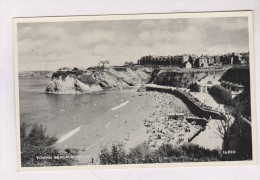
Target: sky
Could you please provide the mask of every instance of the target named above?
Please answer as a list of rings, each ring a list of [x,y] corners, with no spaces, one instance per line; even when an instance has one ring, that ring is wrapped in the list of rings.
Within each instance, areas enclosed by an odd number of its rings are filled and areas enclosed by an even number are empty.
[[[221,17],[219,18],[199,18],[146,20],[125,20],[95,21],[57,22],[18,23],[18,30],[18,55],[19,71],[46,70],[56,70],[62,67],[74,67],[85,68],[98,65],[98,61],[109,60],[111,65],[122,65],[127,61],[137,62],[141,56],[152,55],[164,56],[182,54],[195,54],[199,55],[203,54],[212,55],[223,54],[233,52],[245,52],[249,51],[248,23],[246,17]]]

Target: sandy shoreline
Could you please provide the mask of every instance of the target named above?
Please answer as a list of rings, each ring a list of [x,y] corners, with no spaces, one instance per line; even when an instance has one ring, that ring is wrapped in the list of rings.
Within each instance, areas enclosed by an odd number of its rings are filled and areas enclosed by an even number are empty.
[[[100,114],[93,120],[89,123],[82,126],[79,132],[78,132],[72,137],[63,142],[55,145],[61,149],[70,148],[74,148],[79,149],[80,160],[80,164],[88,164],[94,159],[95,163],[98,163],[98,158],[101,148],[105,146],[110,147],[112,143],[121,142],[125,143],[125,148],[126,150],[139,144],[143,142],[148,139],[145,126],[143,125],[143,121],[149,111],[153,106],[150,100],[151,96],[147,93],[139,93],[132,90],[127,90],[131,96],[122,99],[120,103],[116,106],[110,107],[106,113]],[[116,96],[117,92],[111,92]],[[121,108],[120,104],[125,103]]]
[[[169,114],[182,113],[186,116],[192,115],[186,104],[181,100],[175,96],[170,94],[150,91],[146,92],[136,92],[136,89],[132,89],[119,92],[109,92],[110,95],[117,99],[116,103],[110,105],[107,110],[100,113],[97,112],[97,116],[87,124],[79,124],[63,135],[59,137],[60,139],[56,145],[56,147],[62,150],[67,148],[78,149],[79,155],[79,164],[83,165],[92,164],[99,164],[99,155],[103,147],[107,147],[110,151],[112,144],[119,143],[123,143],[126,152],[140,144],[147,143],[154,149],[156,149],[163,144],[173,144],[175,147],[187,142],[197,133],[202,131],[201,135],[198,136],[191,142],[204,146],[203,140],[204,141],[213,146],[206,148],[214,149],[216,143],[221,144],[220,138],[213,137],[212,130],[212,126],[206,126],[206,130],[201,126],[194,123],[190,123],[184,120],[169,119]],[[99,111],[100,106],[95,106],[100,102],[95,102],[94,106],[96,111]],[[210,143],[208,142],[214,139],[215,143]],[[210,137],[206,136],[211,133]]]
[[[169,122],[167,114],[171,113],[180,112],[191,114],[188,108],[181,100],[174,96],[169,94],[156,92],[135,92],[135,90],[126,90],[132,95],[120,101],[122,102],[116,106],[110,108],[106,113],[102,114],[90,123],[88,124],[82,125],[81,130],[65,141],[56,145],[59,149],[71,148],[75,148],[79,150],[80,159],[79,160],[79,164],[92,164],[92,159],[95,165],[99,163],[99,154],[102,147],[107,147],[109,150],[113,143],[123,143],[127,152],[131,149],[144,142],[148,143],[155,148],[164,143],[180,144],[182,142],[186,142],[189,137],[199,130],[199,128],[186,122]],[[149,121],[152,125],[148,127],[146,124]],[[117,92],[111,92],[116,96]],[[184,131],[189,129],[190,133]],[[158,139],[159,134],[162,138]]]

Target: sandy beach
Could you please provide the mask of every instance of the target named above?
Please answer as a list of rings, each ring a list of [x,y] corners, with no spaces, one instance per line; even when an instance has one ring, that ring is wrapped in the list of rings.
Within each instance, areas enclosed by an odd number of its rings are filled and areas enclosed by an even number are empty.
[[[199,131],[201,127],[187,122],[172,120],[168,120],[168,114],[170,113],[181,112],[187,114],[191,114],[188,108],[181,100],[174,96],[169,94],[156,92],[135,92],[135,90],[127,90],[127,93],[132,95],[122,99],[117,105],[108,109],[106,113],[102,113],[94,120],[87,124],[84,124],[71,130],[60,137],[61,141],[59,140],[56,146],[61,149],[71,148],[75,148],[79,150],[79,164],[86,164],[99,163],[99,154],[102,147],[107,147],[109,150],[113,143],[124,143],[124,147],[127,152],[138,145],[145,142],[150,144],[154,149],[165,143],[170,143],[177,145],[187,142],[189,138]],[[117,92],[112,92],[115,96],[116,99]]]
[[[127,90],[131,96],[126,96],[119,101],[121,102],[114,106],[109,108],[105,113],[101,113],[93,120],[89,123],[81,125],[79,130],[79,127],[75,128],[61,136],[61,138],[72,132],[76,133],[61,142],[56,144],[57,147],[61,149],[70,148],[74,148],[79,149],[79,153],[80,157],[79,162],[81,164],[88,164],[92,162],[92,159],[94,159],[94,164],[98,164],[99,160],[98,156],[102,147],[106,147],[110,148],[113,143],[124,143],[126,150],[139,144],[143,143],[148,137],[145,126],[143,125],[143,121],[146,117],[150,110],[153,106],[155,102],[151,101],[152,97],[150,93],[138,93],[133,90]],[[117,92],[109,92],[112,93],[117,99]]]
[[[170,94],[165,93],[153,92],[153,98],[156,102],[151,115],[145,119],[144,124],[147,128],[147,132],[149,135],[148,143],[155,149],[156,149],[163,144],[173,144],[175,147],[189,141],[189,139],[193,137],[196,133],[202,129],[201,125],[197,125],[194,123],[188,123],[185,119],[181,119],[171,118],[170,116],[178,114],[185,116],[189,116],[192,115],[189,109],[184,102],[175,96]]]

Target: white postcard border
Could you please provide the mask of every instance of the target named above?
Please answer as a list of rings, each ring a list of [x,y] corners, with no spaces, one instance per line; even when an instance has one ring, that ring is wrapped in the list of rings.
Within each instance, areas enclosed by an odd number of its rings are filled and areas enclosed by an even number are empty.
[[[182,167],[194,167],[217,166],[232,166],[253,165],[257,165],[257,142],[256,119],[255,86],[255,73],[254,58],[254,54],[253,23],[253,11],[235,11],[233,12],[197,12],[193,13],[153,14],[142,14],[120,15],[111,15],[89,16],[76,16],[52,17],[18,18],[13,18],[13,41],[14,53],[15,94],[16,116],[16,131],[17,161],[18,171],[42,171],[65,170],[87,170],[110,169],[122,169],[145,168],[159,168]],[[251,100],[252,132],[252,140],[253,160],[243,161],[231,161],[209,162],[198,162],[176,163],[140,164],[109,165],[92,165],[70,166],[61,166],[39,167],[21,167],[21,163],[20,134],[20,119],[19,96],[19,89],[18,66],[18,54],[17,31],[17,24],[22,23],[54,22],[61,22],[84,21],[96,21],[119,20],[132,20],[155,19],[165,19],[188,18],[213,18],[216,17],[248,17],[249,48],[250,60],[250,85],[251,93],[250,91]]]

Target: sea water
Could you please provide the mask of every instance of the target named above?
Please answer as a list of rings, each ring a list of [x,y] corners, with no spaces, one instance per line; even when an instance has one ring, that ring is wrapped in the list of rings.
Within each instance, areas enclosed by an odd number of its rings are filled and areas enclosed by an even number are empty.
[[[49,135],[54,135],[58,137],[72,130],[73,129],[89,123],[96,120],[100,116],[104,116],[108,111],[117,106],[125,102],[128,102],[129,97],[135,93],[130,91],[124,92],[101,92],[93,94],[78,94],[76,95],[72,94],[66,95],[48,94],[44,92],[50,80],[49,78],[35,77],[20,77],[19,80],[20,121],[21,123],[32,124],[39,124],[43,125],[46,129]]]

